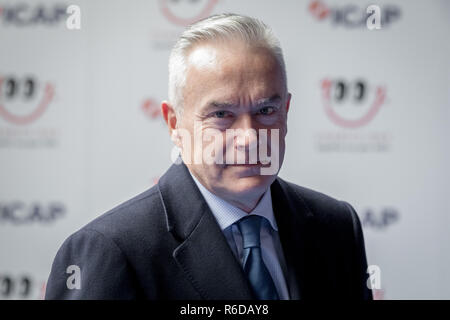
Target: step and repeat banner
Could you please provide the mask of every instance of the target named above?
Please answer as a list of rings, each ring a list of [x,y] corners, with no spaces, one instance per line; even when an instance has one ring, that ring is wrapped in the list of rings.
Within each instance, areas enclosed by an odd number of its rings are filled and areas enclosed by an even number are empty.
[[[375,299],[450,299],[450,177],[448,168],[450,161],[450,1],[434,1],[284,0],[141,0],[49,1],[0,0],[0,299],[42,299],[53,259],[62,242],[72,233],[99,215],[154,185],[171,163],[172,144],[159,110],[161,100],[167,98],[167,66],[170,49],[186,25],[214,13],[235,12],[260,18],[272,27],[279,38],[285,55],[289,87],[292,97],[288,122],[287,153],[280,177],[349,202],[357,209],[363,228]]]

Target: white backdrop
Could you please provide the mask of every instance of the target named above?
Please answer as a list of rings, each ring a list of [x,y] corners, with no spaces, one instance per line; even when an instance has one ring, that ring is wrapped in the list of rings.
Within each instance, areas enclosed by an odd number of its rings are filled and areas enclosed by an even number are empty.
[[[449,203],[450,67],[450,1],[382,1],[368,2],[353,0],[331,1],[192,0],[74,1],[0,1],[0,299],[41,299],[55,253],[66,237],[97,216],[153,185],[170,165],[171,142],[159,111],[159,102],[167,97],[167,65],[170,48],[186,24],[213,13],[234,12],[258,17],[274,28],[284,50],[290,91],[293,95],[288,122],[287,153],[280,177],[352,203],[363,223],[369,265],[380,266],[382,287],[374,293],[377,299],[450,299],[450,207]],[[381,8],[382,29],[369,31],[366,25],[366,8],[371,3]],[[66,8],[73,3],[81,8],[81,30],[68,30]]]

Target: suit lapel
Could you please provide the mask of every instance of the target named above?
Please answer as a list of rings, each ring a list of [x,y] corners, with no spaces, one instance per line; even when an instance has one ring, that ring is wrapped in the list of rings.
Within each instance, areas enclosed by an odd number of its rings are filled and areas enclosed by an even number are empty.
[[[184,164],[172,166],[160,180],[158,184],[166,215],[167,228],[180,243],[173,252],[173,257],[199,294],[205,299],[252,299],[251,292],[247,280],[239,263],[233,254],[224,236],[213,215]]]
[[[173,251],[173,257],[193,286],[204,299],[224,300],[245,299],[253,299],[248,281],[239,263],[232,252],[223,234],[213,215],[189,173],[187,168],[183,163],[179,165],[172,165],[159,181],[158,185],[166,216],[167,228],[180,243]],[[311,251],[313,236],[313,215],[297,193],[285,182],[278,177],[271,186],[273,208],[279,231],[279,235],[288,271],[286,278],[291,299],[307,298],[309,293],[315,289],[309,287],[307,277],[314,277],[307,269],[307,262],[314,258]]]
[[[307,298],[309,289],[305,280],[313,275],[307,273],[306,263],[311,259],[311,251],[309,247],[311,239],[313,216],[307,206],[299,199],[299,195],[294,192],[282,179],[279,178],[271,185],[272,199],[275,218],[278,226],[280,240],[287,266],[288,272],[286,279],[289,289],[290,299],[294,300]]]

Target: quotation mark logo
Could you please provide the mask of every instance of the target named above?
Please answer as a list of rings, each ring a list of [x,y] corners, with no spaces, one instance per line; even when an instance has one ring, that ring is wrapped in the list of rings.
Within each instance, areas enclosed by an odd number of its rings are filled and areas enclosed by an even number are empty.
[[[14,76],[8,76],[4,77],[0,74],[0,117],[11,123],[18,125],[25,125],[34,121],[42,115],[54,97],[55,91],[54,87],[51,83],[40,81],[36,77],[28,75],[24,77]]]
[[[81,270],[79,266],[75,265],[71,265],[67,267],[66,272],[66,273],[71,275],[67,278],[66,284],[68,289],[71,290],[75,289],[80,290],[81,288]]]
[[[325,112],[331,121],[339,126],[349,128],[356,128],[364,126],[371,122],[377,114],[384,103],[386,98],[386,88],[383,86],[370,86],[363,80],[358,79],[350,82],[337,79],[324,78],[321,82],[322,96]]]

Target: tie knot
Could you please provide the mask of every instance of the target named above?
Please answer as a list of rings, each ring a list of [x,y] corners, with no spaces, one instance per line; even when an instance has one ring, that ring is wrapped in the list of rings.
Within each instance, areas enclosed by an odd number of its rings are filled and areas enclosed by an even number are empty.
[[[250,215],[243,218],[238,222],[238,227],[241,233],[243,240],[243,248],[260,247],[260,233],[261,217],[256,215]]]

